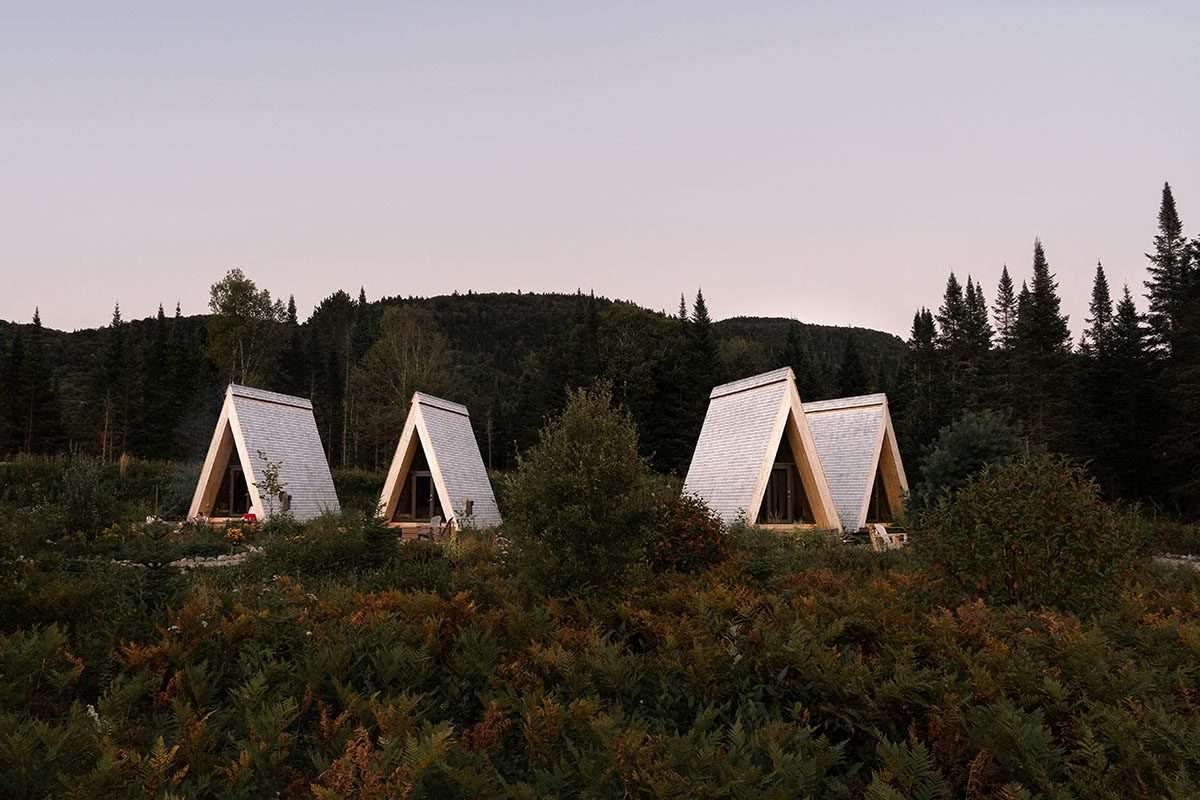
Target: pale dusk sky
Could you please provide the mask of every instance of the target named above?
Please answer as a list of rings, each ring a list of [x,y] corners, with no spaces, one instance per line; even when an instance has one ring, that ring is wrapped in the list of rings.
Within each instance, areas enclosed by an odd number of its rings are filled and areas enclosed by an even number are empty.
[[[47,326],[65,329],[105,325],[116,300],[130,319],[182,302],[184,313],[205,312],[208,286],[235,265],[278,296],[294,293],[303,315],[337,287],[370,296],[481,291],[587,291],[670,310],[702,285],[713,316],[768,315],[884,329],[904,336],[917,306],[937,304],[949,269],[981,277],[990,303],[1003,262],[1018,282],[1028,274],[1034,236],[1042,238],[1078,339],[1096,260],[1103,260],[1115,292],[1127,281],[1140,297],[1162,182],[1171,181],[1188,234],[1200,234],[1200,7],[1199,3],[717,3],[713,2],[240,4],[76,3],[8,4],[0,31],[0,273],[0,318],[27,321],[37,305]]]

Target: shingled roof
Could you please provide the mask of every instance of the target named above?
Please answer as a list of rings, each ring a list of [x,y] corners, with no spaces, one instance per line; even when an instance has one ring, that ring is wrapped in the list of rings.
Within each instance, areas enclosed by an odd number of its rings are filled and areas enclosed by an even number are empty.
[[[703,425],[684,485],[684,491],[704,499],[716,514],[729,523],[742,516],[751,523],[756,520],[776,453],[784,436],[788,435],[804,488],[819,527],[838,529],[838,518],[829,489],[823,476],[790,368],[784,368],[718,386],[713,389]]]
[[[871,493],[877,471],[882,470],[885,487],[893,507],[900,508],[908,486],[896,440],[885,394],[872,394],[804,403],[805,415],[843,527],[846,531],[857,531],[865,525]]]
[[[440,502],[448,521],[463,523],[468,500],[472,507],[471,522],[484,528],[500,524],[501,518],[494,495],[470,421],[468,408],[460,404],[418,392],[413,395],[407,418],[380,498],[380,511],[385,519],[391,519],[417,447],[421,447],[427,461]]]
[[[280,479],[291,498],[290,512],[297,520],[306,521],[326,511],[338,512],[340,507],[309,400],[254,388],[231,384],[228,388],[189,512],[189,517],[209,516],[226,467],[233,457],[238,459],[246,476],[252,511],[260,519],[266,519],[270,511],[255,483],[262,482],[267,461],[280,463]],[[278,513],[282,506],[276,501],[274,507]]]

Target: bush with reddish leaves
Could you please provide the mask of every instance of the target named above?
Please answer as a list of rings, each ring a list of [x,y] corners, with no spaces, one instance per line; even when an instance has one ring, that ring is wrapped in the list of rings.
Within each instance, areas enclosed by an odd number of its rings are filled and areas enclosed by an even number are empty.
[[[659,510],[654,536],[648,547],[648,562],[655,572],[675,571],[690,572],[702,570],[727,558],[729,550],[729,535],[721,519],[715,515],[704,500],[689,494],[679,494],[664,502]]]

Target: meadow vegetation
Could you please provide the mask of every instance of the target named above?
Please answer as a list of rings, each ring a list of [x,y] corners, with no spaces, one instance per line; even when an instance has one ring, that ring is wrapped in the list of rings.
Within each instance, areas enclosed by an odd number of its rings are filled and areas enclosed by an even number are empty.
[[[743,526],[725,529],[699,501],[666,491],[637,454],[636,434],[600,391],[577,393],[503,487],[510,520],[500,531],[465,531],[445,543],[399,542],[368,513],[353,509],[300,525],[282,520],[233,532],[104,519],[90,532],[68,528],[69,493],[49,470],[41,483],[59,488],[28,506],[35,490],[6,485],[0,541],[0,797],[151,798],[636,797],[643,798],[1191,798],[1200,795],[1200,571],[1153,563],[1158,528],[1099,502],[1094,484],[1070,462],[1036,453],[996,464],[938,500],[907,551],[877,553],[820,533],[790,536]],[[251,544],[262,551],[231,568],[179,571],[166,565],[180,551],[244,552]],[[1170,525],[1170,540],[1187,543],[1186,526]],[[595,472],[571,469],[586,457]],[[601,424],[578,425],[586,412]]]

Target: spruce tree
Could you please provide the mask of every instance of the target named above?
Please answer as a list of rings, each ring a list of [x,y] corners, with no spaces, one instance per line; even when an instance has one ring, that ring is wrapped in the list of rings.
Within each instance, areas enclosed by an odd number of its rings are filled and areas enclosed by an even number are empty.
[[[1152,379],[1153,369],[1145,321],[1137,309],[1127,284],[1116,306],[1109,334],[1107,382],[1103,389],[1106,406],[1107,431],[1111,438],[1105,455],[1107,471],[1114,483],[1112,494],[1127,498],[1144,498],[1159,492],[1164,482],[1163,470],[1156,455],[1156,448],[1147,445],[1161,438],[1162,415]]]
[[[962,287],[952,271],[947,280],[942,304],[937,313],[938,334],[937,345],[956,362],[961,356],[964,346],[963,336],[966,323],[966,304]]]
[[[1070,334],[1067,316],[1061,313],[1061,301],[1057,293],[1058,285],[1051,272],[1040,240],[1035,239],[1032,285],[1029,289],[1029,302],[1025,312],[1028,316],[1021,345],[1026,351],[1041,354],[1061,354],[1070,351]]]
[[[690,443],[686,450],[686,461],[690,461],[691,451],[700,432],[707,405],[708,396],[718,377],[718,363],[717,348],[711,320],[702,291],[698,290],[693,305],[691,318],[683,324],[687,343],[685,377],[684,384],[687,394],[681,407],[684,412],[681,416],[686,439]]]
[[[1070,413],[1066,395],[1069,390],[1070,336],[1067,317],[1061,313],[1061,301],[1040,240],[1035,240],[1032,285],[1028,288],[1023,284],[1018,300],[1018,312],[1014,361],[1019,380],[1015,403],[1019,412],[1029,425],[1030,432],[1040,441],[1058,449],[1067,449],[1069,444],[1067,419]]]
[[[1097,262],[1089,308],[1089,316],[1086,320],[1088,326],[1083,333],[1080,346],[1084,355],[1088,357],[1101,358],[1107,355],[1114,321],[1113,309],[1109,285],[1101,263]]]
[[[1093,472],[1106,492],[1116,494],[1118,481],[1115,474],[1114,429],[1112,398],[1114,382],[1123,379],[1115,373],[1111,355],[1111,342],[1113,330],[1113,311],[1109,286],[1102,267],[1098,262],[1094,279],[1087,327],[1081,337],[1080,350],[1080,388],[1075,401],[1075,420],[1081,455],[1091,459]]]
[[[1017,304],[1014,286],[1006,266],[1004,264],[998,285],[995,303],[992,308],[995,321],[995,331],[998,347],[1002,350],[1011,350],[1014,342]]]
[[[717,374],[718,359],[716,343],[711,321],[702,291],[698,290],[693,306],[692,315],[687,328],[690,341],[691,359],[695,386],[703,391],[705,398]]]
[[[944,389],[944,374],[943,357],[936,344],[936,326],[934,316],[928,308],[922,308],[914,316],[909,339],[903,375],[894,405],[898,437],[914,468],[917,466],[922,450],[935,436],[946,420],[946,393]]]
[[[1164,183],[1158,215],[1158,233],[1154,239],[1154,252],[1147,254],[1149,278],[1145,283],[1149,305],[1148,319],[1152,344],[1161,353],[1168,353],[1174,344],[1174,335],[1186,300],[1189,265],[1188,245],[1169,183]]]
[[[278,368],[280,388],[286,393],[311,398],[312,386],[307,364],[306,353],[301,329],[298,319],[294,295],[289,295],[284,325],[285,344],[280,353]]]
[[[979,364],[991,349],[994,332],[989,320],[987,303],[984,296],[981,283],[975,283],[969,275],[964,301],[964,323],[963,337],[968,356],[973,361]]]

